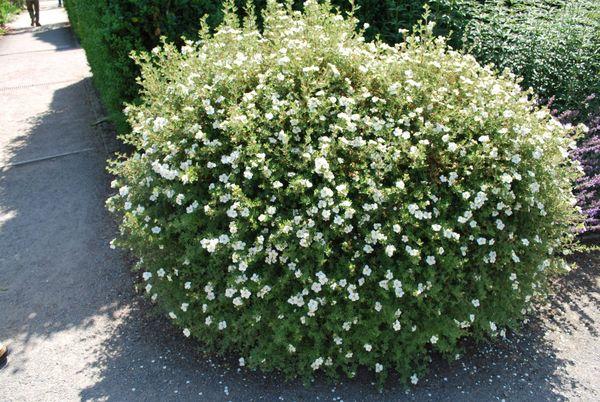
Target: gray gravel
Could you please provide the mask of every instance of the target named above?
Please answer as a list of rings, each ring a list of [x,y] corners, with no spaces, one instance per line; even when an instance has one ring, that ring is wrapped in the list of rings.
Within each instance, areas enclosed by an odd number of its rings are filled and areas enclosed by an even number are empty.
[[[476,346],[467,344],[463,359],[449,363],[435,357],[429,375],[409,391],[392,379],[381,394],[372,384],[370,373],[360,373],[357,379],[336,384],[320,381],[307,388],[297,382],[287,382],[278,375],[237,369],[234,358],[205,356],[197,345],[183,337],[134,292],[133,280],[126,257],[107,246],[116,228],[102,206],[109,190],[104,161],[115,148],[108,132],[90,124],[98,120],[98,103],[92,88],[84,53],[77,45],[67,25],[65,13],[52,1],[42,1],[42,28],[30,29],[25,14],[12,24],[13,32],[0,40],[0,339],[9,342],[10,356],[0,370],[0,401],[140,400],[208,400],[212,401],[289,400],[299,401],[328,400],[360,401],[377,400],[599,400],[600,360],[598,342],[600,327],[599,252],[576,256],[580,268],[558,282],[551,305],[538,311],[520,335],[512,334],[506,344]]]

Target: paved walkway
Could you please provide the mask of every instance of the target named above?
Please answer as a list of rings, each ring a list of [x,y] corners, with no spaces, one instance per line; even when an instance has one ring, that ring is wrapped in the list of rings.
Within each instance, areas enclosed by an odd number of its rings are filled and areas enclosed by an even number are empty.
[[[0,401],[142,400],[346,400],[523,400],[600,399],[597,375],[600,370],[598,340],[599,321],[598,254],[580,257],[582,269],[565,280],[564,292],[555,298],[554,316],[545,315],[522,337],[514,337],[507,346],[469,349],[464,360],[450,364],[435,361],[431,374],[409,393],[392,381],[381,395],[371,385],[369,375],[361,374],[358,380],[334,386],[320,380],[309,390],[297,382],[285,383],[277,376],[238,370],[233,360],[205,358],[193,342],[185,339],[133,292],[133,284],[125,257],[107,246],[116,229],[102,206],[109,190],[105,162],[111,151],[91,124],[99,118],[85,55],[72,36],[63,10],[56,8],[56,1],[42,1],[41,21],[44,27],[31,29],[25,13],[12,24],[12,33],[0,39],[0,340],[8,341],[11,351],[7,364],[0,369]]]

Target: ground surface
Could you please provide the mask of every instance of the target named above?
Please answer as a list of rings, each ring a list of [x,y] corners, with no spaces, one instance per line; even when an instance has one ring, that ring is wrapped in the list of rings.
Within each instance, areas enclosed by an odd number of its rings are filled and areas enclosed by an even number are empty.
[[[600,253],[577,256],[580,269],[558,282],[551,312],[539,312],[521,336],[512,335],[509,344],[468,348],[464,358],[450,364],[435,359],[430,375],[409,391],[391,380],[382,394],[375,389],[368,374],[362,373],[358,379],[333,385],[321,381],[308,388],[273,375],[240,371],[228,360],[205,357],[193,342],[185,340],[133,292],[133,282],[125,257],[107,246],[116,229],[102,206],[109,190],[105,162],[112,149],[100,125],[92,126],[99,116],[84,54],[70,32],[64,12],[52,1],[42,1],[41,28],[31,29],[25,14],[12,23],[12,33],[0,39],[0,339],[8,342],[11,351],[7,362],[0,370],[0,401],[140,400],[323,400],[367,401],[374,400],[600,400],[599,289]]]

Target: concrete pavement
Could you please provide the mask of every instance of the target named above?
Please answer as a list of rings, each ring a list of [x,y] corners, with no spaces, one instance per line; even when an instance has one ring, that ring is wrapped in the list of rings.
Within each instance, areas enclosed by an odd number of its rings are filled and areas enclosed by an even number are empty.
[[[98,119],[98,105],[90,80],[90,73],[84,54],[71,33],[64,11],[56,7],[56,1],[42,1],[41,28],[30,29],[26,12],[13,22],[11,34],[0,38],[0,339],[10,343],[9,361],[0,369],[0,401],[145,400],[205,400],[209,401],[288,400],[509,400],[599,400],[597,374],[600,370],[598,344],[600,291],[598,278],[599,254],[580,256],[581,270],[562,281],[551,314],[542,312],[522,336],[512,336],[508,345],[477,348],[467,345],[464,359],[449,364],[435,359],[430,375],[409,392],[392,380],[381,394],[372,386],[369,374],[361,373],[358,379],[334,385],[320,380],[308,389],[297,382],[286,382],[277,375],[237,370],[235,358],[219,358],[203,355],[198,345],[186,339],[136,295],[126,256],[107,247],[116,230],[111,217],[105,212],[104,201],[109,191],[105,163],[112,150],[103,133],[90,125]]]

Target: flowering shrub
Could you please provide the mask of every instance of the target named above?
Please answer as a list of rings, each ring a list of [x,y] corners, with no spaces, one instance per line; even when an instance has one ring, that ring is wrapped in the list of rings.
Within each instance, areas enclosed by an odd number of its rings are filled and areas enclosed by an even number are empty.
[[[133,131],[124,138],[136,151],[112,163],[117,193],[106,202],[121,219],[121,235],[114,243],[137,255],[148,295],[161,304],[185,336],[194,336],[212,350],[239,353],[240,364],[310,378],[318,369],[334,377],[342,371],[352,377],[360,365],[375,371],[381,380],[392,370],[416,384],[433,350],[454,358],[461,337],[505,336],[505,328],[517,325],[536,294],[542,293],[547,275],[562,264],[559,252],[572,235],[569,229],[577,218],[571,186],[579,168],[567,156],[574,143],[568,131],[543,108],[536,107],[509,73],[499,76],[470,57],[447,49],[442,40],[432,40],[431,27],[420,26],[415,35],[393,48],[380,42],[368,43],[355,30],[355,20],[331,13],[329,5],[308,1],[302,14],[270,1],[264,13],[264,33],[257,32],[251,11],[241,28],[231,6],[214,36],[202,31],[198,43],[189,42],[180,50],[170,43],[140,56],[142,103],[125,109]]]
[[[551,110],[563,124],[572,124],[583,121],[586,125],[588,129],[586,135],[580,140],[577,148],[572,151],[572,156],[579,161],[585,175],[579,178],[576,187],[577,204],[581,209],[586,219],[583,231],[590,233],[600,233],[600,111],[594,105],[597,101],[597,96],[594,94],[588,96],[577,110],[569,110],[561,113],[557,110]],[[553,104],[550,101],[549,107]]]

